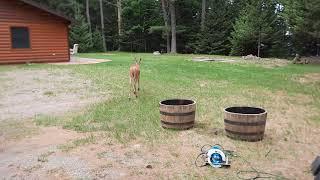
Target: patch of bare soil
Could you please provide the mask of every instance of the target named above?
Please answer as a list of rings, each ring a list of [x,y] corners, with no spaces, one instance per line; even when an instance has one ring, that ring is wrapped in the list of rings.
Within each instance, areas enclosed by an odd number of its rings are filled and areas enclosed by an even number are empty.
[[[237,60],[232,59],[220,58],[214,57],[216,58],[210,57],[195,57],[191,59],[193,60],[191,61],[202,62],[234,62]]]
[[[21,120],[29,118],[39,114],[54,115],[58,115],[77,109],[82,108],[97,101],[99,99],[101,99],[101,94],[98,94],[97,91],[89,80],[83,79],[67,70],[58,69],[36,70],[37,69],[29,70],[15,69],[17,70],[6,72],[1,72],[0,75],[0,121],[11,119]]]
[[[274,68],[286,66],[292,62],[289,61],[284,59],[270,58],[263,58],[259,59],[247,60],[236,61],[245,64],[252,64],[263,67],[268,68]]]
[[[305,95],[288,96],[286,93],[280,91],[272,94],[264,93],[266,96],[270,97],[270,101],[267,101],[265,105],[268,111],[269,111],[266,132],[267,141],[263,141],[262,144],[263,149],[271,149],[268,157],[260,159],[260,160],[254,163],[259,167],[274,171],[278,171],[285,175],[291,179],[310,179],[311,175],[309,169],[312,162],[317,155],[319,155],[320,145],[318,142],[318,138],[320,131],[319,126],[311,121],[312,118],[320,115],[318,109],[312,106],[311,105],[313,101],[312,97]]]
[[[302,60],[305,60],[309,63],[307,64],[315,64],[319,65],[320,63],[320,57],[318,56],[312,56],[310,57],[302,57]]]
[[[304,84],[315,83],[316,83],[320,82],[320,73],[309,73],[311,74],[307,74],[301,77],[297,78],[297,81]]]
[[[0,144],[5,145],[5,143],[6,143],[10,141],[19,139],[24,138],[30,137],[38,133],[39,129],[38,127],[34,126],[31,120],[23,121],[17,121],[8,120],[0,122]]]
[[[120,144],[107,138],[101,139],[96,143],[85,146],[81,146],[69,152],[63,151],[58,147],[72,140],[85,137],[87,135],[64,130],[57,128],[44,128],[39,135],[0,147],[0,173],[2,177],[10,179],[129,179],[151,179],[160,178],[166,176],[170,178],[174,178],[178,177],[183,178],[186,174],[186,167],[193,167],[193,154],[196,154],[198,149],[194,147],[194,137],[190,143],[187,139],[196,135],[191,131],[185,131],[180,134],[177,140],[185,139],[186,142],[176,142],[172,145],[164,144],[158,144],[161,146],[150,146],[139,141],[133,142],[126,145]]]
[[[198,82],[200,87],[202,88],[206,88],[212,86],[216,87],[223,88],[227,86],[228,86],[229,82],[227,81],[222,80],[212,81],[201,80]]]
[[[0,144],[0,173],[2,177],[10,179],[68,179],[73,176],[76,177],[85,177],[85,170],[86,162],[82,161],[80,157],[74,158],[67,155],[61,155],[57,154],[59,145],[73,139],[84,136],[75,132],[52,127],[53,128],[43,128],[38,135],[16,142],[12,142],[5,144]],[[84,171],[80,171],[82,167]]]

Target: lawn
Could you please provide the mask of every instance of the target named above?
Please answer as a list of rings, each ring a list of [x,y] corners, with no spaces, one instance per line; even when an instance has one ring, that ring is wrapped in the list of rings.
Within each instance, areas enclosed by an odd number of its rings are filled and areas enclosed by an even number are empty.
[[[288,96],[294,96],[298,94],[309,96],[314,100],[309,105],[315,107],[320,107],[320,86],[319,82],[306,84],[297,82],[297,78],[307,73],[320,73],[320,67],[311,65],[305,66],[288,65],[284,67],[266,68],[259,64],[223,63],[193,62],[190,56],[186,55],[173,55],[155,56],[148,54],[115,53],[110,55],[96,54],[81,54],[82,57],[99,58],[104,58],[113,60],[113,62],[90,66],[76,66],[71,68],[78,73],[94,81],[101,91],[105,91],[111,94],[112,98],[93,107],[86,113],[76,117],[66,124],[65,127],[81,131],[95,131],[104,130],[112,132],[117,139],[125,141],[138,137],[142,137],[149,140],[172,133],[159,127],[159,114],[158,105],[159,101],[169,98],[189,98],[197,101],[197,122],[203,128],[222,128],[222,112],[223,108],[233,105],[249,105],[265,107],[268,103],[272,103],[272,96],[278,92]],[[143,59],[141,67],[141,84],[142,88],[139,99],[128,101],[129,86],[128,69],[134,57],[140,57]],[[292,106],[300,102],[292,102]],[[314,119],[319,115],[315,114]]]
[[[209,178],[213,177],[231,179],[235,178],[237,171],[242,169],[249,170],[251,166],[290,178],[302,179],[311,177],[308,169],[311,162],[320,149],[318,138],[320,123],[320,67],[311,65],[297,65],[287,64],[280,60],[249,61],[245,62],[236,57],[227,57],[238,60],[234,62],[195,62],[191,60],[194,55],[167,55],[155,56],[151,54],[110,53],[106,54],[80,54],[81,57],[109,59],[113,62],[90,65],[68,66],[36,65],[15,67],[30,69],[67,69],[81,77],[92,81],[99,92],[107,94],[108,98],[100,101],[80,112],[76,112],[63,116],[40,116],[34,120],[38,125],[51,126],[60,126],[66,129],[75,130],[79,132],[96,133],[103,132],[103,138],[114,139],[116,144],[121,144],[127,148],[135,144],[142,144],[144,150],[139,150],[149,162],[154,154],[157,158],[154,163],[157,171],[152,173],[144,170],[135,170],[133,176],[146,175],[153,177],[164,177],[168,172],[168,177],[177,178]],[[268,111],[268,118],[265,139],[261,142],[253,143],[231,140],[225,137],[223,122],[223,109],[234,105],[245,105],[263,107]],[[167,98],[183,98],[192,99],[197,102],[196,123],[195,128],[187,131],[178,131],[166,130],[160,127],[158,103]],[[192,163],[203,144],[221,143],[226,148],[236,151],[240,158],[235,159],[230,170],[221,169],[215,170],[208,168],[197,169]],[[129,83],[128,70],[135,57],[142,58],[141,71],[141,90],[137,99],[128,100],[129,90]],[[0,71],[6,71],[8,67],[0,67]],[[86,142],[93,142],[92,138]]]

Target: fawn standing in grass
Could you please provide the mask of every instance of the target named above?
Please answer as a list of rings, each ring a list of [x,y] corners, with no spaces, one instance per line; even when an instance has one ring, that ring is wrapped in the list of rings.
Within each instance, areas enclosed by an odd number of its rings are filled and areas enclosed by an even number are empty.
[[[140,91],[140,71],[141,57],[138,62],[137,58],[136,60],[135,58],[135,63],[131,65],[129,73],[130,81],[130,85],[129,100],[131,96],[131,92],[132,90],[134,94],[137,98],[138,96],[138,91]]]

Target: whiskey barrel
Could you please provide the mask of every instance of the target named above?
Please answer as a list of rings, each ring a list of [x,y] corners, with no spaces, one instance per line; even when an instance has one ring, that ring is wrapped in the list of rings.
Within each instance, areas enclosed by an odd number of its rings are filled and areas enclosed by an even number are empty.
[[[194,126],[196,109],[196,102],[191,100],[179,99],[172,99],[170,100],[161,101],[160,104],[160,116],[161,124],[163,128],[176,129],[180,130],[193,128],[192,127]]]
[[[261,108],[251,107],[229,107],[224,110],[224,122],[226,134],[229,138],[247,141],[259,141],[263,139],[264,135],[267,117],[267,111]]]

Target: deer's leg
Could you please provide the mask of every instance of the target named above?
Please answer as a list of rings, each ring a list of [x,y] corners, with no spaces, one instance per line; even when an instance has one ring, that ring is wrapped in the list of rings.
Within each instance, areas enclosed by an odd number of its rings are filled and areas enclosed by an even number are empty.
[[[139,77],[137,81],[138,85],[138,91],[140,91],[140,79]]]
[[[137,81],[135,79],[134,84],[134,93],[136,97],[138,97],[137,86]]]
[[[129,99],[130,99],[133,88],[132,82],[132,78],[130,76],[129,81]]]

